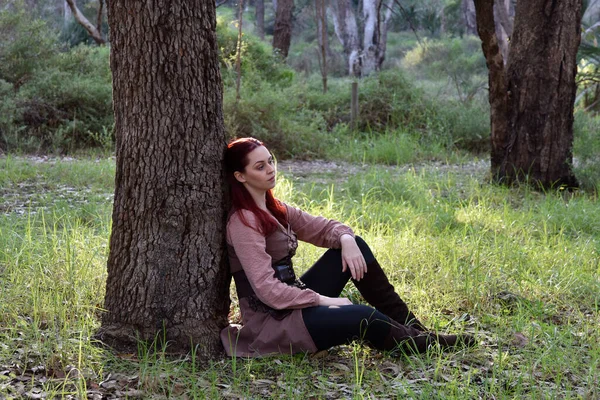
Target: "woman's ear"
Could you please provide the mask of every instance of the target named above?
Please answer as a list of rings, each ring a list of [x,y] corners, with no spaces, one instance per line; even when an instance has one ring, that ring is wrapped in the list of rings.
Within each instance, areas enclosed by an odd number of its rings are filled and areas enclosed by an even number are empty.
[[[246,181],[242,173],[238,171],[235,171],[234,174],[234,176],[238,182],[243,183]]]

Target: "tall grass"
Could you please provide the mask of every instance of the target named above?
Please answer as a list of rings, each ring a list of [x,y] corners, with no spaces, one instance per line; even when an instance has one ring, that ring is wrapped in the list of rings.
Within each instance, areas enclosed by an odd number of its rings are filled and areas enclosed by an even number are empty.
[[[480,345],[474,350],[411,356],[391,357],[362,346],[341,346],[325,356],[284,356],[258,360],[223,359],[206,366],[197,365],[193,351],[187,357],[174,359],[154,344],[140,345],[137,354],[118,354],[94,345],[91,337],[99,324],[99,314],[103,298],[111,199],[90,195],[83,215],[76,192],[103,193],[112,191],[112,161],[74,160],[61,171],[61,163],[41,163],[5,157],[0,163],[0,192],[4,194],[25,183],[44,188],[46,209],[33,201],[22,214],[2,203],[4,214],[0,218],[0,372],[0,392],[0,396],[17,397],[40,390],[50,397],[90,398],[101,392],[123,397],[218,398],[224,397],[351,398],[596,398],[600,358],[598,325],[600,321],[600,242],[597,198],[593,195],[533,192],[525,187],[510,190],[484,183],[485,171],[435,166],[420,169],[364,166],[357,169],[296,175],[292,172],[280,176],[277,196],[314,214],[320,214],[346,222],[368,241],[396,288],[425,324],[437,330],[475,333]],[[322,250],[302,243],[295,262],[301,271],[318,259]],[[360,302],[357,291],[349,285],[345,295]],[[101,171],[107,171],[107,177],[90,179]],[[62,186],[72,187],[74,192],[60,192]]]

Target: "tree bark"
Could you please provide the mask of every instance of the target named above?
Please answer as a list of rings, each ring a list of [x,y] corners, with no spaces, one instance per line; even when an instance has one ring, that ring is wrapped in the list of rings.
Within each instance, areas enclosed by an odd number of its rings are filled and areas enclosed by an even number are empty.
[[[495,30],[493,6],[492,1],[476,0],[478,29],[489,72],[489,97],[491,109],[491,163],[492,175],[496,181],[509,183],[517,181],[528,180],[538,186],[548,188],[558,185],[577,186],[577,182],[572,172],[573,114],[576,90],[575,77],[577,69],[576,55],[580,40],[581,0],[567,0],[559,2],[549,2],[545,0],[519,0],[516,7],[514,26],[507,65],[505,69]]]
[[[294,0],[278,0],[277,5],[274,25],[273,38],[273,47],[283,59],[287,58],[291,42],[292,26],[292,14],[294,6]]]
[[[227,323],[229,289],[224,244],[225,199],[223,191],[222,160],[226,141],[223,123],[221,79],[217,54],[215,2],[208,1],[109,0],[107,4],[111,36],[110,64],[113,75],[113,94],[116,140],[116,180],[104,315],[97,337],[108,344],[120,348],[135,347],[136,340],[167,340],[171,352],[186,352],[197,346],[198,356],[204,359],[223,352],[218,333]]]
[[[255,0],[255,18],[256,22],[255,23],[257,36],[263,41],[265,37],[265,13],[264,0]]]
[[[88,33],[97,44],[101,45],[106,43],[106,41],[103,37],[101,31],[88,20],[78,8],[74,0],[66,0],[69,6],[74,17],[79,24],[83,26]]]

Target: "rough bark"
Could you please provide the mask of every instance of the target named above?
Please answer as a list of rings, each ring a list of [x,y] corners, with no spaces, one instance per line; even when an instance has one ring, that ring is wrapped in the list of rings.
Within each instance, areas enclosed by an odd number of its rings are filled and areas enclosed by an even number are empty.
[[[541,0],[518,0],[508,60],[505,69],[495,30],[493,6],[491,1],[476,0],[478,29],[489,72],[489,97],[491,109],[491,166],[494,179],[501,182],[510,182],[526,180],[545,188],[561,185],[578,186],[572,172],[573,114],[575,94],[576,55],[580,40],[581,0],[566,0],[561,2]]]
[[[79,24],[83,26],[83,27],[97,44],[101,45],[106,43],[106,41],[103,37],[101,32],[99,28],[95,26],[83,15],[77,6],[75,0],[65,0],[69,6],[74,17]]]
[[[111,30],[111,68],[113,75],[113,94],[116,140],[116,169],[114,206],[104,313],[97,337],[116,348],[135,346],[136,340],[153,340],[156,336],[167,341],[172,352],[186,351],[197,345],[198,357],[205,358],[223,352],[218,333],[227,324],[228,302],[228,276],[225,264],[224,235],[225,200],[223,192],[222,159],[226,141],[223,124],[221,80],[217,55],[215,2],[202,0],[162,2],[157,0],[109,0],[108,13]]]
[[[273,47],[283,59],[286,59],[288,54],[291,42],[292,26],[292,16],[294,5],[294,0],[278,0],[275,17],[273,36]]]
[[[263,41],[265,37],[265,13],[264,0],[255,0],[255,19],[256,33],[258,37]]]

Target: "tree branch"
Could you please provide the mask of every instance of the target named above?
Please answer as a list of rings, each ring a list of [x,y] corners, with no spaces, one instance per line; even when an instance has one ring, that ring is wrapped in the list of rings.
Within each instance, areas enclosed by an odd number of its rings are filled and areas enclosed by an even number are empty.
[[[106,41],[98,30],[81,12],[76,5],[75,0],[66,0],[72,12],[74,17],[78,23],[84,27],[84,28],[97,44],[101,45],[106,43]]]
[[[102,17],[104,2],[104,0],[99,0],[99,6],[97,16],[97,26],[96,24],[97,31],[101,33],[102,31]]]

